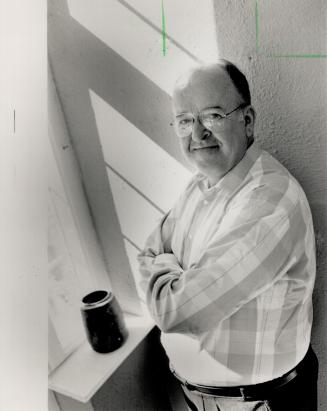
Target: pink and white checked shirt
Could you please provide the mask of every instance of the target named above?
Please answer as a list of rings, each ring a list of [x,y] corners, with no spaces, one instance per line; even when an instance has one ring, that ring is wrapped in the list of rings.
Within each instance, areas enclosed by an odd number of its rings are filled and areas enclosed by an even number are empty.
[[[209,188],[206,178],[199,174],[193,177],[176,204],[150,236],[139,258],[142,283],[148,307],[157,325],[162,331],[161,340],[174,370],[183,378],[193,383],[222,386],[255,384],[276,378],[293,368],[304,356],[309,346],[312,321],[312,294],[316,271],[314,234],[310,209],[304,193],[298,183],[282,165],[255,143],[249,148],[241,161],[214,186]]]

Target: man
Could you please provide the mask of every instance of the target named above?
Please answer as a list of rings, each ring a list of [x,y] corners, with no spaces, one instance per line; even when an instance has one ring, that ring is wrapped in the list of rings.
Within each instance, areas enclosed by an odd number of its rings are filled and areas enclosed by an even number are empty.
[[[312,319],[312,293],[315,277],[315,246],[311,212],[304,193],[298,183],[282,165],[254,142],[255,111],[251,104],[250,92],[246,78],[233,64],[221,59],[217,64],[198,67],[179,79],[174,90],[173,99],[176,132],[180,140],[182,151],[198,172],[192,179],[176,204],[151,235],[139,257],[142,282],[150,312],[162,332],[161,340],[169,358],[172,371],[181,383],[186,401],[191,410],[316,410],[317,359],[310,346],[310,338]]]

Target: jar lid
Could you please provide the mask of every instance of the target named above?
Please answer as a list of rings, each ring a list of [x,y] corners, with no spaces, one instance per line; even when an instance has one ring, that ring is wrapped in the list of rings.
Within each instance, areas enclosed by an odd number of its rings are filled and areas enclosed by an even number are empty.
[[[113,296],[112,292],[104,290],[97,290],[90,293],[83,297],[82,302],[85,305],[81,308],[84,309],[89,309],[102,306],[109,302],[113,297]]]

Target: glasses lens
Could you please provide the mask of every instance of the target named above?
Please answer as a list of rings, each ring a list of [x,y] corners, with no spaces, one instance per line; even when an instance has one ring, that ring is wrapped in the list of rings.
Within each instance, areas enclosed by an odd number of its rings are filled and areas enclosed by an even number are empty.
[[[176,134],[180,137],[185,137],[191,134],[193,126],[194,120],[193,116],[191,115],[183,115],[176,118],[175,122],[175,126]]]
[[[217,109],[210,109],[201,113],[201,121],[204,126],[205,127],[211,130],[212,129],[216,129],[221,127],[224,123],[225,115],[221,110]]]

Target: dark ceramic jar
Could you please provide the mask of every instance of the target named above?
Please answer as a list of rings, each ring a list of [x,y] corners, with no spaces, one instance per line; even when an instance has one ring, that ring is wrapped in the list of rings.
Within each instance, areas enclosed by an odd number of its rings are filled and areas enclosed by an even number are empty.
[[[124,342],[128,335],[124,320],[122,311],[116,299],[112,293],[104,290],[98,290],[88,294],[82,299],[83,305],[81,309],[82,316],[87,335],[87,338],[92,347],[96,352],[103,353],[107,353],[118,349]]]

